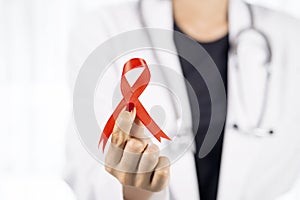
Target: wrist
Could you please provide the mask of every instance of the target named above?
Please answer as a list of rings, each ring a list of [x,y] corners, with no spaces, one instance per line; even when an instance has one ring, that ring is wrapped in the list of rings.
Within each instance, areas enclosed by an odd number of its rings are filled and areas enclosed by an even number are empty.
[[[145,190],[130,186],[123,185],[123,199],[126,200],[149,200],[150,198],[153,194],[154,193],[146,190]]]

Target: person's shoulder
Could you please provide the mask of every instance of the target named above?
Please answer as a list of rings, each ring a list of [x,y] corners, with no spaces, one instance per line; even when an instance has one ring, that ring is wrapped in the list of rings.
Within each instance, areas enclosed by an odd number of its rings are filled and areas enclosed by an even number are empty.
[[[277,55],[284,60],[285,64],[284,67],[289,66],[295,68],[293,69],[299,68],[298,61],[299,57],[300,45],[300,19],[297,18],[286,12],[276,10],[259,6],[255,6],[254,12],[256,19],[257,24],[259,29],[265,33],[268,39],[271,43],[273,55]]]
[[[295,35],[300,35],[300,19],[290,14],[285,11],[281,11],[276,9],[264,7],[264,6],[255,5],[254,8],[254,12],[256,18],[258,18],[254,20],[261,22],[261,25],[266,27],[272,27],[272,32],[276,30],[282,32],[280,33]]]
[[[132,13],[136,13],[138,8],[138,0],[128,0],[118,3],[114,3],[107,5],[101,6],[101,12],[106,15],[112,16],[112,15],[116,16],[120,16],[124,14]]]
[[[98,39],[105,39],[113,35],[133,28],[137,26],[138,22],[137,11],[137,1],[129,0],[121,3],[115,4],[103,5],[86,10],[81,13],[74,19],[73,24],[71,24],[71,28],[70,32],[76,37],[92,38],[94,37],[89,37],[95,35]]]
[[[113,36],[125,31],[132,29],[138,26],[138,23],[133,21],[137,18],[135,13],[133,12],[137,10],[137,1],[128,0],[128,1],[111,5],[102,5],[84,10],[75,15],[74,16],[70,25],[69,24],[68,47],[68,65],[73,69],[71,70],[76,71],[74,68],[78,70],[90,53],[94,51],[98,47]]]
[[[254,10],[255,26],[264,33],[272,44],[274,55],[277,51],[279,55],[284,55],[288,56],[288,59],[291,60],[298,58],[298,53],[300,50],[300,19],[297,18],[286,12],[264,7],[260,6],[254,6]]]
[[[124,2],[101,6],[89,11],[82,15],[81,19],[77,25],[80,24],[85,26],[89,26],[89,29],[101,28],[101,31],[109,35],[112,35],[129,30],[138,28],[140,24],[138,14],[139,13],[138,8],[138,0],[128,0]]]

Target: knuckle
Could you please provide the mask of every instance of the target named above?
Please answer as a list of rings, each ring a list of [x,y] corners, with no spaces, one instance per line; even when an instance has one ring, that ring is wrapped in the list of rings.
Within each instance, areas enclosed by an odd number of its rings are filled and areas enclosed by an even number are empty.
[[[168,158],[163,156],[159,157],[159,159],[158,164],[156,168],[156,172],[158,172],[166,170],[170,171],[169,170],[170,166],[170,162]]]
[[[154,153],[158,153],[160,150],[158,146],[159,145],[154,144],[150,144],[149,147],[149,152]]]
[[[128,140],[126,145],[126,149],[132,152],[141,152],[143,150],[144,146],[142,142],[136,139],[131,138],[131,139]]]
[[[115,132],[112,133],[111,141],[113,144],[117,144],[119,139],[118,134]]]
[[[117,132],[113,132],[112,135],[111,139],[111,143],[117,145],[118,146],[122,143],[123,137],[122,139],[122,134],[120,132],[116,131]]]
[[[146,156],[149,163],[150,164],[154,164],[155,163],[156,165],[158,157],[155,153],[148,153],[144,156]]]
[[[105,165],[105,170],[113,176],[123,185],[130,185],[132,181],[131,181],[132,179],[129,173],[123,172],[113,168],[106,166]]]
[[[132,181],[131,181],[132,179],[130,174],[128,173],[123,172],[123,173],[118,174],[117,178],[122,185],[132,185]]]
[[[105,170],[109,172],[111,172],[114,167],[115,169],[115,163],[113,163],[110,159],[109,160],[107,156],[105,159]]]
[[[110,166],[109,168],[106,164],[105,169],[108,173],[112,174],[113,170]]]
[[[121,131],[115,131],[112,133],[111,142],[111,143],[117,145],[115,146],[121,147],[123,148],[125,143],[127,139],[126,134]]]
[[[170,166],[170,162],[169,158],[165,157],[166,156],[163,156],[159,157],[159,162],[161,162],[161,168],[163,169],[171,167]]]
[[[117,177],[117,178],[122,185],[126,185],[126,176],[122,175],[120,176]]]
[[[163,189],[162,188],[155,186],[151,188],[150,191],[153,192],[159,192]]]
[[[169,166],[170,165],[170,161],[168,157],[162,156],[160,158],[163,163],[164,161],[164,166]]]
[[[158,192],[162,190],[168,185],[169,181],[169,176],[167,172],[162,173],[158,178],[158,180],[154,185],[153,184],[151,188],[152,192]]]
[[[149,190],[149,189],[151,185],[151,183],[149,179],[150,179],[152,173],[150,172],[144,173],[140,173],[140,172],[135,175],[134,184],[135,187],[140,188],[145,190]]]
[[[141,178],[139,178],[135,180],[134,185],[135,187],[139,188],[143,188],[144,182],[145,181]]]
[[[164,169],[162,170],[156,171],[158,178],[162,180],[163,179],[167,179],[169,176],[169,170],[168,169]]]
[[[166,180],[165,179],[164,183],[163,183],[152,188],[152,192],[159,192],[163,190],[168,184],[168,181]]]

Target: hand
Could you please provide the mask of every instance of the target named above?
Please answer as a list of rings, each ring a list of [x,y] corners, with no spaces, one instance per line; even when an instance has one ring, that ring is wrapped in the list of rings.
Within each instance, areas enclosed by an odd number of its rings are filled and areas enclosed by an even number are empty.
[[[111,142],[105,161],[105,169],[111,174],[118,179],[123,186],[125,200],[131,198],[125,196],[132,196],[131,194],[134,193],[133,196],[135,199],[142,199],[136,196],[143,196],[144,200],[146,196],[151,196],[152,192],[157,192],[162,190],[167,186],[169,178],[169,167],[170,163],[168,158],[159,156],[159,150],[158,146],[152,143],[151,140],[144,135],[144,127],[139,120],[135,118],[136,114],[135,108],[130,112],[123,110],[120,114],[116,122],[112,135]]]

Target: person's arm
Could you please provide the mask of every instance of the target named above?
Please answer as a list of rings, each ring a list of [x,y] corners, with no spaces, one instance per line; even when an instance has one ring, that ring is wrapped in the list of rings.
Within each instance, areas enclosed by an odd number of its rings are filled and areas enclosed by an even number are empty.
[[[153,196],[153,192],[152,192],[145,190],[138,189],[134,187],[130,186],[128,186],[124,185],[123,188],[123,196],[124,200],[131,200],[135,199],[144,200],[148,200]]]
[[[70,119],[70,124],[66,134],[66,159],[64,173],[65,180],[70,186],[74,192],[77,200],[94,199],[114,199],[119,200],[123,199],[122,190],[122,186],[109,174],[105,170],[103,165],[98,162],[92,157],[81,143],[75,125],[74,120]],[[76,22],[70,31],[68,50],[68,56],[67,60],[70,89],[72,91],[75,84],[76,78],[82,65],[89,55],[92,52],[102,43],[112,35],[108,31],[107,27],[103,20],[102,14],[102,10],[97,10],[97,12],[88,13],[84,14],[76,19]],[[95,101],[100,103],[106,109],[108,109],[111,102],[107,99],[96,99]],[[104,109],[100,109],[97,114],[104,116]]]

